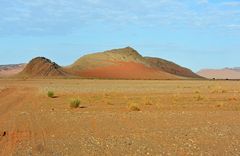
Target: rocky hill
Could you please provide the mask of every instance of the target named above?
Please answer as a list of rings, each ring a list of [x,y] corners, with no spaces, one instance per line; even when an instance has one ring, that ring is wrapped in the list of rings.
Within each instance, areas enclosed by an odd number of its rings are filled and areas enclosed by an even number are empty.
[[[26,66],[23,71],[19,74],[20,76],[37,77],[58,77],[66,76],[70,75],[66,72],[65,72],[63,68],[50,60],[44,57],[38,57],[33,59],[32,59]]]

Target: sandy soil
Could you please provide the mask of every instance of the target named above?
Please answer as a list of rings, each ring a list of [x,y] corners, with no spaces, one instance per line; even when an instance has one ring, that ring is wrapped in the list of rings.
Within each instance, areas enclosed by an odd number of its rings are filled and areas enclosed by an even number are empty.
[[[154,155],[240,155],[240,81],[136,81],[114,80],[15,80],[0,79],[0,156],[17,155],[15,156],[36,155],[58,156],[65,155]],[[69,107],[70,100],[78,97],[81,101],[81,108],[73,109]],[[128,105],[134,103],[140,108],[140,111],[130,111]],[[49,90],[54,91],[57,97],[53,98],[46,97]]]

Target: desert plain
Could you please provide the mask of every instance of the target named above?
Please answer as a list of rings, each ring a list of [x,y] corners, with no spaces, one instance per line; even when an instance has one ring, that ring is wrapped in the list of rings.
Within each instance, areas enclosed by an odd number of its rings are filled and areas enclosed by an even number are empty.
[[[240,155],[240,81],[186,80],[130,80],[66,79],[10,79],[4,78],[0,80],[0,156],[6,156],[10,155],[17,156],[36,155],[55,156],[70,155],[68,156],[87,155],[202,155]],[[79,99],[81,103],[78,108],[70,108],[70,101],[73,99]],[[50,90],[56,95],[52,98],[47,95]],[[132,105],[139,109],[131,109]]]

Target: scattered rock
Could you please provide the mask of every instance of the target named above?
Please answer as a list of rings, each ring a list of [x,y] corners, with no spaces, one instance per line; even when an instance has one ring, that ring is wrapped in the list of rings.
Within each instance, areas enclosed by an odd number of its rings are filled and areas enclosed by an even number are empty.
[[[2,136],[6,136],[7,132],[5,130],[2,135]]]

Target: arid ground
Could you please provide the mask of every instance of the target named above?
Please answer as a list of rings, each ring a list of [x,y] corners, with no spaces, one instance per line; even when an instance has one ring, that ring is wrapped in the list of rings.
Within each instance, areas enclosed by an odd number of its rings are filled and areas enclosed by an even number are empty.
[[[14,155],[18,156],[35,155],[57,156],[68,155],[72,156],[83,155],[194,155],[240,155],[240,81],[198,81],[182,80],[178,81],[130,80],[90,80],[62,79],[42,80],[0,79],[0,156]],[[71,99],[80,99],[81,103],[79,108],[70,108],[70,103]],[[47,91],[53,91],[57,97],[51,98],[47,96]],[[129,108],[132,104],[141,111],[134,111]]]

